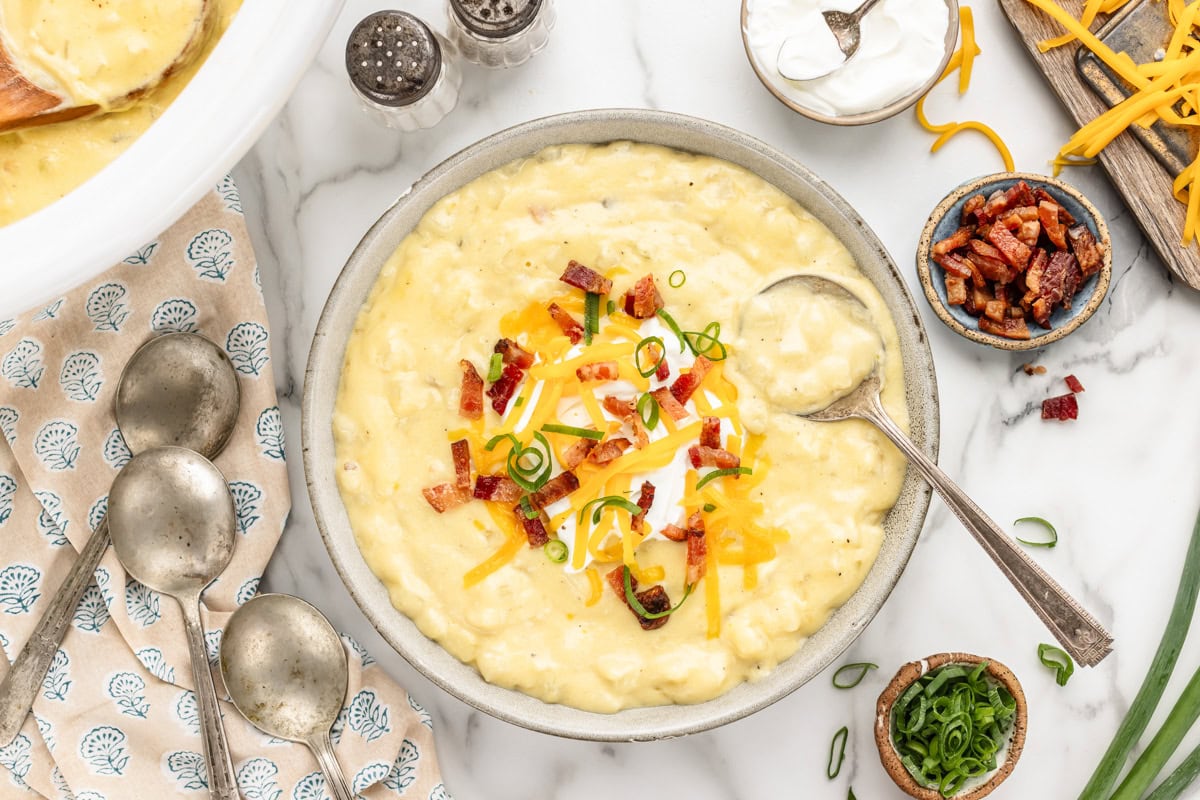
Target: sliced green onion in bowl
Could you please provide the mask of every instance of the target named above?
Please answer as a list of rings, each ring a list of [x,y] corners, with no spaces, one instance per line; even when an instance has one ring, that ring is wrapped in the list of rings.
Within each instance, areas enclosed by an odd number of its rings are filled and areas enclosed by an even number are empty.
[[[637,344],[634,354],[634,364],[639,374],[643,377],[649,377],[655,374],[665,359],[665,345],[662,339],[657,336],[651,336],[643,339]],[[652,345],[657,346],[659,353],[657,360],[650,367],[643,367],[642,362],[642,354],[645,349]]]
[[[589,428],[585,428],[554,423],[547,423],[542,426],[541,430],[550,433],[554,433],[567,435],[594,440],[600,440],[604,438],[604,432]]]
[[[592,292],[587,292],[585,298],[584,337],[585,344],[591,345],[592,341],[593,335],[599,332],[599,307],[600,295]]]
[[[687,274],[681,269],[676,269],[668,276],[668,285],[672,288],[680,288],[687,282]]]
[[[611,507],[623,509],[633,515],[639,515],[642,511],[641,507],[625,498],[618,495],[612,495],[591,499],[580,510],[578,516],[578,523],[582,524],[589,509],[595,508],[592,517],[592,524],[598,524],[605,509]]]
[[[503,369],[503,356],[499,353],[494,353],[491,357],[487,377],[488,382],[496,382],[501,376]]]
[[[658,402],[651,393],[645,393],[638,401],[636,409],[643,423],[648,430],[655,430],[660,419],[660,410]]]
[[[546,543],[543,547],[544,552],[550,561],[557,564],[563,563],[567,560],[568,554],[568,549],[565,543],[557,539],[552,539]]]
[[[856,662],[845,664],[837,669],[832,678],[832,683],[835,688],[844,690],[856,687],[865,677],[870,670],[878,669],[878,665],[870,662]],[[838,680],[845,673],[851,676],[848,682]]]
[[[522,497],[519,506],[523,515],[528,519],[538,519],[540,512],[532,507],[530,497],[527,495]]]
[[[1056,683],[1060,686],[1065,686],[1074,671],[1074,663],[1069,654],[1055,646],[1043,643],[1038,645],[1038,659],[1045,666],[1054,670]]]
[[[514,445],[507,456],[506,468],[510,478],[526,491],[535,492],[548,481],[553,470],[552,452],[548,441],[541,432],[534,432],[534,442],[522,447],[516,437],[509,434],[504,435],[512,438]],[[491,444],[504,436],[498,436],[489,441],[485,448],[491,450]]]
[[[672,316],[664,309],[659,309],[655,314],[664,321],[672,332],[678,339],[680,344],[680,353],[684,353],[687,347],[687,341],[681,328]]]
[[[623,565],[623,578],[625,599],[635,613],[641,618],[651,620],[668,616],[678,611],[693,591],[694,586],[686,584],[683,596],[675,606],[661,612],[648,612],[638,599],[633,591],[631,571],[628,566]]]
[[[1047,532],[1049,539],[1045,541],[1037,541],[1024,539],[1020,537],[1015,537],[1017,541],[1028,546],[1052,548],[1055,547],[1058,541],[1058,535],[1054,526],[1044,518],[1033,516],[1019,518],[1013,522],[1014,526],[1023,523],[1033,523],[1042,526]]]
[[[722,477],[734,475],[751,475],[753,471],[750,467],[736,467],[717,469],[712,471],[702,477],[697,481],[696,488],[698,490],[713,480]]]
[[[709,503],[705,503],[703,507],[704,512],[710,513],[716,510],[716,505]]]
[[[606,308],[607,308],[607,315],[611,316],[611,315],[615,313],[617,306],[616,302],[612,300],[608,300]]]

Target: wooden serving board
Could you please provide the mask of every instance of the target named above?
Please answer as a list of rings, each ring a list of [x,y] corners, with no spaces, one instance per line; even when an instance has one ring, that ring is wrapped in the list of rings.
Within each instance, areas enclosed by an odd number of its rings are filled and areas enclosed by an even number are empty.
[[[1184,205],[1174,198],[1172,177],[1153,155],[1130,133],[1124,132],[1099,154],[1099,160],[1110,180],[1129,208],[1153,248],[1175,275],[1192,288],[1200,289],[1200,246],[1182,247],[1180,242],[1185,213]],[[1000,5],[1031,57],[1063,104],[1081,127],[1107,110],[1108,106],[1082,79],[1077,70],[1075,61],[1078,46],[1066,45],[1042,54],[1037,47],[1037,42],[1063,33],[1058,24],[1024,0],[999,0]],[[1082,11],[1082,0],[1061,0],[1060,6],[1077,17]]]

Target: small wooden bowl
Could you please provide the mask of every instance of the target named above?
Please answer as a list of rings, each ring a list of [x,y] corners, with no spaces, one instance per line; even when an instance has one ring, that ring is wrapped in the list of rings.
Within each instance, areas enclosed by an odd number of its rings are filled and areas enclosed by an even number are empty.
[[[948,194],[933,210],[923,230],[917,246],[916,265],[925,296],[939,319],[949,328],[969,340],[1007,351],[1022,351],[1040,348],[1061,339],[1080,327],[1100,306],[1109,288],[1112,269],[1112,243],[1108,227],[1098,209],[1075,188],[1056,178],[1031,173],[1003,172],[976,178],[961,185]],[[1055,197],[1077,221],[1086,224],[1105,251],[1099,271],[1080,285],[1070,310],[1056,308],[1050,316],[1051,330],[1045,330],[1035,323],[1030,323],[1031,338],[1027,340],[1010,339],[979,330],[977,319],[960,307],[948,305],[942,267],[932,262],[931,251],[933,244],[952,234],[960,225],[963,207],[968,198],[976,194],[987,196],[999,189],[1008,189],[1022,179],[1034,189],[1040,187]]]
[[[892,710],[895,702],[914,682],[929,672],[948,664],[977,665],[984,661],[988,661],[987,674],[1006,688],[1016,701],[1016,715],[1011,732],[1006,758],[990,775],[985,782],[953,796],[953,800],[978,800],[987,796],[1009,776],[1021,754],[1025,740],[1028,718],[1026,701],[1021,685],[1010,669],[996,660],[965,653],[942,653],[903,665],[878,698],[875,725],[875,739],[883,767],[899,788],[917,800],[945,800],[938,791],[919,785],[903,765],[891,739]]]

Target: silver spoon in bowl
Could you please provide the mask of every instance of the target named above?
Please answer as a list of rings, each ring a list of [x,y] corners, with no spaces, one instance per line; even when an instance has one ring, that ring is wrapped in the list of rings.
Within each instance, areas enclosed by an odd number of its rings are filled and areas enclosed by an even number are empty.
[[[239,413],[240,403],[237,375],[224,350],[205,337],[191,333],[169,333],[155,337],[135,351],[120,376],[114,404],[118,427],[132,454],[155,446],[174,445],[190,448],[210,458],[221,451],[231,435]],[[107,515],[99,523],[43,613],[37,625],[0,684],[0,747],[12,741],[28,716],[49,667],[69,627],[70,621],[110,542]]]
[[[814,60],[803,58],[815,43],[814,36],[824,36],[824,31],[808,31],[804,34],[791,36],[784,40],[777,55],[776,66],[783,78],[800,81],[811,80],[830,74],[840,68],[856,54],[861,44],[861,20],[881,0],[867,0],[851,12],[828,10],[820,12],[824,22],[832,33],[842,58],[825,60],[821,58]]]
[[[223,475],[209,460],[191,450],[170,446],[149,449],[133,457],[114,480],[110,493],[108,518],[113,547],[128,573],[147,587],[176,599],[183,611],[211,796],[217,800],[239,800],[238,791],[207,655],[200,612],[201,591],[224,570],[233,555],[237,519],[233,499]]]
[[[869,375],[847,393],[820,409],[782,409],[807,419],[824,422],[861,419],[871,423],[887,436],[938,493],[946,504],[989,555],[1069,654],[1082,665],[1095,666],[1111,651],[1112,637],[1094,618],[998,527],[936,463],[923,453],[886,413],[880,398],[882,386],[877,363]],[[760,294],[801,287],[846,305],[846,312],[859,321],[870,315],[860,299],[840,283],[816,275],[793,275],[776,282],[762,290]]]
[[[337,800],[353,800],[354,795],[333,753],[330,731],[342,707],[348,686],[347,656],[335,629],[315,607],[300,599],[286,594],[265,594],[254,597],[238,609],[227,622],[222,638],[220,664],[225,686],[236,708],[256,727],[273,736],[304,744],[311,750],[324,774],[328,791]]]

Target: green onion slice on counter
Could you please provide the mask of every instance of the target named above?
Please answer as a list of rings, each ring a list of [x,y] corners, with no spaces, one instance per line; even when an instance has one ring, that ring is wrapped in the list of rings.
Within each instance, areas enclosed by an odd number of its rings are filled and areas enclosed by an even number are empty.
[[[543,425],[541,430],[550,433],[555,433],[596,440],[601,440],[605,436],[604,432],[592,429],[553,423],[548,423]]]
[[[680,353],[684,353],[687,346],[687,342],[683,332],[673,317],[664,309],[659,309],[656,313],[667,325],[674,335],[678,338],[680,345]]]
[[[661,612],[648,612],[638,599],[633,591],[631,571],[628,566],[623,566],[623,578],[625,599],[635,613],[643,619],[657,619],[668,616],[676,612],[684,603],[693,591],[693,585],[686,585],[683,597],[675,606]]]
[[[1074,671],[1074,664],[1069,654],[1057,647],[1044,643],[1038,645],[1038,658],[1043,665],[1054,670],[1056,682],[1059,686],[1065,686]]]
[[[585,504],[578,514],[578,522],[582,523],[589,509],[595,508],[592,517],[592,524],[598,524],[605,509],[609,507],[614,507],[622,509],[633,515],[641,514],[642,510],[640,506],[618,495],[612,495],[592,499]]]
[[[561,541],[556,539],[552,539],[545,544],[543,548],[545,554],[550,561],[557,564],[564,563],[568,556],[568,547]]]
[[[680,288],[687,282],[687,274],[682,269],[676,269],[668,276],[668,283],[671,288]]]
[[[701,488],[713,480],[721,477],[733,475],[747,475],[752,474],[752,469],[748,467],[742,467],[737,467],[716,469],[700,478],[697,482],[696,487],[697,490]]]
[[[831,742],[828,765],[827,766],[827,777],[831,780],[836,778],[840,772],[845,756],[845,750],[848,737],[848,728],[844,726],[836,732]]]
[[[637,411],[643,423],[648,430],[654,430],[657,426],[660,419],[660,410],[658,402],[650,393],[646,393],[639,400],[637,404]]]
[[[585,299],[584,334],[585,344],[591,345],[593,335],[599,332],[599,307],[600,295],[592,292],[587,292]]]
[[[870,670],[878,669],[878,665],[870,662],[856,662],[845,664],[836,670],[832,678],[832,685],[838,689],[850,689],[856,687],[865,677]],[[849,674],[850,677],[846,680],[841,679],[842,674]]]
[[[501,353],[494,353],[491,357],[487,376],[487,380],[493,383],[497,381],[501,376],[503,368],[503,359]]]
[[[850,787],[848,793],[848,795],[847,800],[857,800],[857,799],[853,791],[852,787]]]
[[[1034,523],[1040,525],[1046,530],[1049,537],[1047,541],[1034,541],[1016,537],[1017,541],[1028,546],[1052,548],[1055,547],[1058,541],[1058,535],[1054,526],[1042,517],[1029,516],[1020,518],[1014,521],[1014,525],[1025,523]]]
[[[656,372],[665,359],[665,345],[662,339],[656,336],[643,338],[636,346],[634,356],[635,367],[642,377],[650,377]],[[643,352],[652,345],[657,346],[659,354],[657,360],[648,367],[643,367]]]

